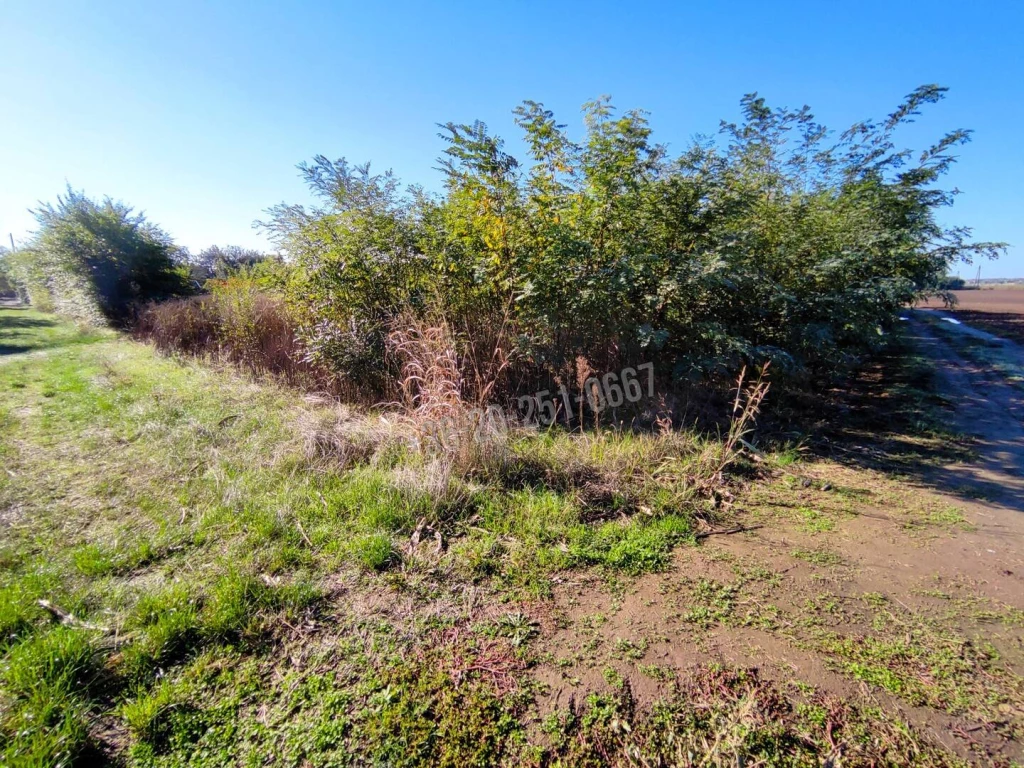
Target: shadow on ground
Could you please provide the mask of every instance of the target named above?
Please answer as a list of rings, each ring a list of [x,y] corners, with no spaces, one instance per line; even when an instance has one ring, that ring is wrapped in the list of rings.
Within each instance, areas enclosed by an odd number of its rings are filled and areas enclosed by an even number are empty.
[[[889,472],[896,471],[921,484],[964,499],[987,501],[1024,512],[1024,393],[1007,382],[997,369],[963,358],[952,344],[913,316],[905,325],[905,345],[862,371],[855,386],[839,395],[835,415],[815,451],[839,462]]]
[[[46,347],[52,346],[44,335],[28,333],[25,332],[54,327],[58,324],[51,319],[22,316],[13,313],[8,310],[24,310],[23,306],[4,303],[1,308],[6,311],[0,314],[0,356],[23,353]]]

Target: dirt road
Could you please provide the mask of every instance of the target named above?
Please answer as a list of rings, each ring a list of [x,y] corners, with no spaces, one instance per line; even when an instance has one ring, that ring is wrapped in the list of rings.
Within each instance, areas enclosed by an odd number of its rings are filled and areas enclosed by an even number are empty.
[[[939,326],[923,312],[911,313],[911,330],[915,343],[934,363],[938,373],[940,394],[952,403],[951,426],[957,431],[977,438],[977,457],[974,461],[945,467],[935,474],[935,480],[951,492],[969,487],[991,502],[1024,513],[1024,389],[1009,382],[1000,367],[1024,370],[1024,349],[1009,340],[1000,339],[966,324],[947,323]],[[995,365],[996,361],[1004,362],[1004,366]]]

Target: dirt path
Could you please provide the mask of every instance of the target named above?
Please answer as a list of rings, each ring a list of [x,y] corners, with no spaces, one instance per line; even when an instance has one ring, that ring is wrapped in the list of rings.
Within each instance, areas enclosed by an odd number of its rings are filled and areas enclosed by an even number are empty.
[[[910,476],[831,461],[802,462],[769,482],[756,484],[736,502],[739,513],[764,527],[748,534],[708,537],[701,546],[678,549],[673,569],[615,587],[597,583],[561,585],[544,634],[553,662],[537,672],[549,692],[543,707],[554,709],[627,678],[641,705],[667,695],[673,678],[707,662],[753,667],[781,684],[805,683],[845,700],[862,699],[907,722],[931,740],[974,762],[1001,764],[1024,757],[1024,457],[1024,395],[992,369],[969,360],[919,318],[909,320],[916,345],[936,364],[940,393],[950,404],[951,428],[976,437],[976,458],[955,464],[925,467]],[[992,658],[975,650],[991,646]]]
[[[973,488],[995,504],[1024,513],[1024,392],[1007,382],[1001,374],[983,362],[968,359],[918,317],[916,312],[910,324],[915,342],[936,365],[940,382],[940,393],[953,404],[952,425],[957,431],[974,436],[978,441],[978,457],[973,463],[946,466],[936,480],[952,491],[965,486]],[[1024,349],[1009,341],[998,339],[1000,357],[1011,360],[1024,369]],[[959,334],[975,339],[982,333],[966,325],[950,325],[946,333]],[[990,343],[996,338],[984,333]]]

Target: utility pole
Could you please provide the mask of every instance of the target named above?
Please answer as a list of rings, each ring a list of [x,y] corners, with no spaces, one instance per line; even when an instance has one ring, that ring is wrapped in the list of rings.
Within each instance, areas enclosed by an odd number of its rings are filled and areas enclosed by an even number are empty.
[[[9,237],[11,245],[11,251],[13,252],[16,250],[14,241],[12,233],[9,233]]]
[[[976,287],[980,289],[981,273],[981,265],[979,265],[976,280]]]

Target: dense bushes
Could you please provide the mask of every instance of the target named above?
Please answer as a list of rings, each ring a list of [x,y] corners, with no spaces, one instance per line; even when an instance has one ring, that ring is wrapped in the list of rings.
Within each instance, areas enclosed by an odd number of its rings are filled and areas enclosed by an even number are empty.
[[[939,280],[937,288],[941,291],[952,291],[963,290],[967,288],[966,281],[962,278],[958,276],[951,276],[947,275]]]
[[[232,245],[222,246],[213,245],[194,255],[183,250],[178,259],[187,265],[192,280],[200,286],[210,279],[225,279],[240,273],[253,272],[267,265],[271,266],[271,271],[280,264],[280,258],[255,250]]]
[[[857,124],[836,140],[804,110],[772,109],[754,94],[743,99],[743,122],[721,126],[722,142],[699,141],[677,158],[653,141],[643,112],[617,114],[605,98],[585,105],[586,136],[577,144],[542,105],[529,101],[515,111],[533,162],[525,169],[481,123],[443,126],[445,193],[436,197],[414,188],[403,194],[395,177],[320,156],[300,167],[321,208],[283,205],[273,208],[264,226],[298,267],[289,295],[312,358],[354,380],[383,382],[396,373],[385,342],[398,316],[440,317],[456,332],[459,356],[467,370],[499,357],[517,361],[504,369],[507,390],[543,379],[571,380],[578,360],[585,359],[597,370],[612,370],[631,361],[651,360],[677,380],[706,378],[771,359],[777,371],[794,375],[832,372],[879,344],[899,308],[935,288],[951,263],[977,254],[994,255],[999,245],[967,243],[968,230],[940,228],[933,213],[953,197],[932,185],[953,163],[952,149],[969,139],[966,131],[950,132],[913,162],[909,152],[895,149],[894,132],[945,91],[931,85],[916,90],[887,120]]]
[[[239,248],[210,248],[193,258],[174,246],[165,234],[119,202],[97,203],[74,191],[35,212],[41,226],[31,246],[8,259],[12,276],[34,303],[85,319],[123,321],[140,302],[183,294],[187,277],[213,294],[146,309],[139,327],[163,348],[224,357],[252,369],[333,382],[370,400],[397,397],[407,360],[392,342],[399,327],[444,328],[457,364],[460,395],[478,401],[569,385],[585,371],[604,373],[651,361],[664,383],[700,382],[770,361],[776,376],[832,375],[881,343],[901,306],[946,287],[945,276],[956,261],[997,254],[1001,244],[968,242],[969,229],[940,227],[934,213],[954,196],[934,187],[970,134],[954,130],[915,158],[895,145],[895,131],[943,95],[945,89],[925,85],[883,121],[856,124],[836,139],[804,109],[772,109],[754,94],[742,99],[743,121],[721,126],[721,141],[699,140],[676,158],[653,140],[644,112],[617,113],[605,98],[584,106],[585,136],[577,143],[540,103],[526,102],[514,111],[532,161],[524,167],[482,123],[444,125],[443,194],[401,189],[395,176],[319,156],[300,167],[320,207],[276,206],[262,225],[288,256],[287,261]]]
[[[64,197],[58,197],[56,205],[42,204],[34,213],[40,226],[30,246],[12,256],[12,274],[34,305],[91,323],[122,322],[128,319],[133,308],[141,302],[178,295],[187,292],[186,273],[175,266],[172,258],[174,247],[170,237],[124,204],[107,198],[99,203],[69,188]]]

